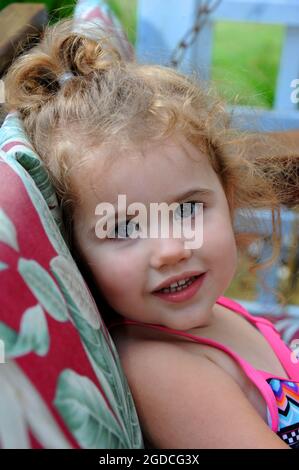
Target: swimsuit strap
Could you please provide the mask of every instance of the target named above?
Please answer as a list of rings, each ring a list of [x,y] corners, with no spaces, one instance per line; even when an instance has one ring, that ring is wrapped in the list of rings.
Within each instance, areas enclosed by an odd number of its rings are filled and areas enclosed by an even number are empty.
[[[276,354],[286,372],[291,380],[299,382],[299,363],[292,363],[291,356],[292,352],[282,339],[280,334],[272,322],[264,318],[255,315],[253,316],[238,303],[225,297],[219,297],[217,303],[239,313],[258,328],[269,343]],[[272,378],[274,376],[265,371],[261,371],[265,379]],[[285,378],[279,378],[285,380]]]

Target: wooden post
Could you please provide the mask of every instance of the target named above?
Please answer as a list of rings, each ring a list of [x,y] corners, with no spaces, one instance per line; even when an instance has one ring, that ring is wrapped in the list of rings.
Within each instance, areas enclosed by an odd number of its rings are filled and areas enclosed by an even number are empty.
[[[13,3],[0,11],[0,76],[2,75],[13,60],[17,55],[21,46],[27,38],[39,36],[41,30],[48,20],[48,14],[45,5],[33,3]]]

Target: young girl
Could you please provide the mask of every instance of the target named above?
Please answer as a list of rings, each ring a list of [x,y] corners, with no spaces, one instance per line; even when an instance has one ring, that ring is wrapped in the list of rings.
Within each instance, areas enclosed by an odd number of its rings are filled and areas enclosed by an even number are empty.
[[[246,158],[240,146],[240,137],[229,128],[229,120],[223,106],[191,77],[186,77],[168,68],[125,62],[108,41],[97,41],[71,32],[71,20],[65,20],[46,30],[42,43],[16,60],[5,78],[7,110],[18,109],[25,128],[36,150],[46,163],[60,199],[69,231],[72,250],[100,295],[99,305],[116,344],[134,399],[148,445],[155,448],[287,448],[299,446],[299,365],[291,359],[291,352],[268,319],[252,316],[239,305],[223,296],[235,275],[238,249],[242,247],[240,235],[235,233],[233,222],[236,209],[271,208],[274,215],[278,208],[279,196],[271,181],[276,169],[267,162],[267,170]],[[180,204],[175,220],[190,218],[192,227],[200,215],[197,202],[203,204],[203,244],[196,248],[187,247],[185,238],[173,236],[173,223],[168,237],[141,237],[141,224],[131,224],[129,219],[113,226],[114,239],[109,232],[105,239],[97,236],[96,229],[99,219],[96,207],[103,202],[116,206],[119,195],[126,195],[127,205],[138,201],[148,209],[152,203]],[[137,237],[130,237],[132,226]],[[277,220],[274,216],[274,240]]]

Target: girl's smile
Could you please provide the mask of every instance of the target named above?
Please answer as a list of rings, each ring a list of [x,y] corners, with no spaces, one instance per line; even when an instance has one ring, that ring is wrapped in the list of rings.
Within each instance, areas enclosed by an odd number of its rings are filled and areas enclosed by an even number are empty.
[[[187,276],[187,272],[185,275],[178,277],[181,279],[171,284],[167,280],[165,284],[169,286],[169,287],[164,288],[153,291],[153,295],[157,296],[163,300],[176,303],[181,302],[188,300],[194,296],[200,288],[205,279],[206,273],[198,275]]]

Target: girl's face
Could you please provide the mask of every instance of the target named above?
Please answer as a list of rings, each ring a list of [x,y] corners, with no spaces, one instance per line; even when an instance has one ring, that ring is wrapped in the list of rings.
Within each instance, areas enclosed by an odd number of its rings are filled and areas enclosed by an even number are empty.
[[[170,139],[162,143],[149,145],[142,150],[120,155],[105,173],[104,180],[102,164],[109,157],[101,149],[92,165],[85,169],[85,174],[77,175],[75,183],[81,195],[81,203],[74,211],[74,236],[84,260],[88,264],[98,286],[110,306],[120,314],[128,319],[164,325],[171,328],[186,330],[198,326],[209,326],[213,320],[213,306],[229,285],[236,270],[237,252],[228,203],[222,186],[205,153],[182,138],[178,140]],[[127,207],[134,202],[144,203],[149,212],[150,203],[196,202],[203,203],[203,245],[199,248],[186,248],[184,237],[175,238],[171,232],[169,238],[111,238],[101,239],[96,236],[95,226],[100,217],[94,214],[98,203],[107,202],[117,205],[118,195],[126,195]],[[173,277],[183,275],[188,272],[205,273],[201,286],[192,297],[178,302],[174,302],[153,293],[161,284]],[[118,228],[121,237],[126,235],[125,224]],[[180,196],[190,192],[195,193],[184,198]],[[190,217],[197,217],[191,211]],[[208,190],[202,194],[202,189]]]

